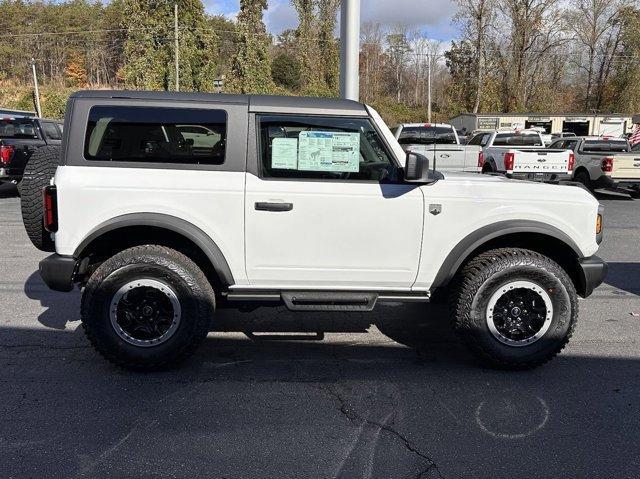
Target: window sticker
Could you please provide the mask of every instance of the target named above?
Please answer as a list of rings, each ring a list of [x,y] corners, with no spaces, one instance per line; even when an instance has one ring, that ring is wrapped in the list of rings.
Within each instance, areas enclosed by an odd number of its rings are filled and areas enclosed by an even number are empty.
[[[299,136],[298,155],[298,170],[304,171],[359,172],[360,133],[326,132],[301,132]]]
[[[272,142],[272,156],[271,167],[274,169],[296,170],[298,166],[298,140],[294,138],[274,138]]]

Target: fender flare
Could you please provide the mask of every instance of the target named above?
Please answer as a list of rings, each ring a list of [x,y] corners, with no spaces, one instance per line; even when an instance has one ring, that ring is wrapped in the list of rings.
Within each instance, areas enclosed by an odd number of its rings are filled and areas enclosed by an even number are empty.
[[[461,240],[449,253],[438,271],[431,287],[433,289],[449,284],[463,263],[474,251],[487,242],[505,235],[521,233],[530,233],[546,235],[559,240],[571,248],[578,258],[583,258],[584,255],[574,241],[566,234],[554,226],[531,220],[505,220],[485,226],[473,232]]]
[[[229,286],[235,283],[230,267],[218,245],[202,230],[186,220],[170,215],[159,213],[132,213],[115,217],[106,221],[95,228],[83,239],[74,252],[75,258],[80,258],[84,250],[95,240],[107,233],[118,229],[135,226],[147,226],[165,229],[181,235],[192,241],[206,255],[222,282]]]

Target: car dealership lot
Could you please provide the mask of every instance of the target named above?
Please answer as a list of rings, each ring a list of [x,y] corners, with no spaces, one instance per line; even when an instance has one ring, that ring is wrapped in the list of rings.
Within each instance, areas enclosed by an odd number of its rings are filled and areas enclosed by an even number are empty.
[[[384,478],[409,477],[637,477],[640,473],[638,454],[640,417],[640,203],[621,196],[601,196],[605,208],[605,239],[599,254],[610,263],[609,279],[590,299],[581,301],[580,320],[572,342],[560,356],[545,366],[529,372],[504,372],[482,369],[446,330],[441,309],[419,305],[381,307],[371,314],[292,314],[283,309],[258,309],[250,313],[221,312],[217,327],[231,332],[211,334],[202,349],[180,369],[161,373],[137,374],[117,369],[100,358],[89,345],[79,327],[79,296],[50,292],[36,272],[38,261],[46,255],[32,248],[21,223],[18,200],[6,184],[0,188],[0,382],[0,469],[2,477],[227,477],[231,478],[298,477]],[[327,330],[325,341],[250,341],[241,331],[280,331],[301,325],[310,331]],[[428,310],[441,314],[426,319]]]

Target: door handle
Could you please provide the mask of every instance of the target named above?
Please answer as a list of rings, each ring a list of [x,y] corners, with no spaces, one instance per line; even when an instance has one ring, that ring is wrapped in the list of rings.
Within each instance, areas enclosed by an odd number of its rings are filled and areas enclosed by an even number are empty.
[[[255,210],[261,211],[265,211],[284,212],[290,211],[294,208],[292,203],[270,202],[255,202]]]

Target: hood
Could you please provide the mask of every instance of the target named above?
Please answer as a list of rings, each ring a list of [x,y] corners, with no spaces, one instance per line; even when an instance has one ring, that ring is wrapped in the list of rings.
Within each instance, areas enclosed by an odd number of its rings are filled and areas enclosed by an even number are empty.
[[[444,181],[439,182],[447,189],[467,189],[474,194],[479,194],[499,197],[512,198],[516,196],[523,198],[528,197],[534,200],[566,201],[593,204],[599,204],[594,196],[585,188],[575,182],[571,185],[555,184],[516,179],[510,179],[500,175],[492,175],[473,173],[443,172]]]
[[[502,175],[494,175],[474,173],[454,172],[441,172],[445,179],[457,180],[462,181],[469,181],[477,183],[504,182],[512,182],[517,181],[521,183],[524,181],[522,180],[515,180],[507,178]]]

